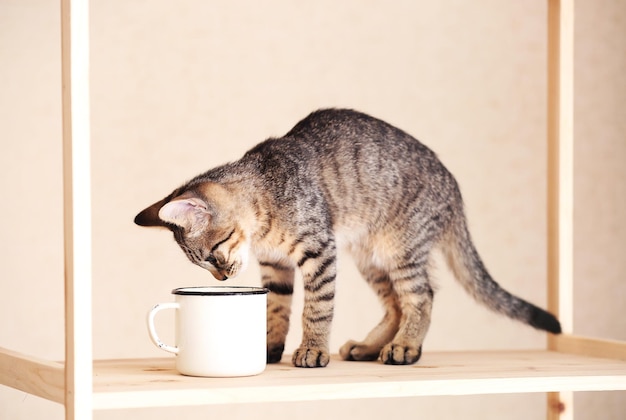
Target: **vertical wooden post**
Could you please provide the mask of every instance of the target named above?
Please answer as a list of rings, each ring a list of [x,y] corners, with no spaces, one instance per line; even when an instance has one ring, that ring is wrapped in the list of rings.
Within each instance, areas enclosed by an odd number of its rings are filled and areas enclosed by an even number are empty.
[[[560,320],[564,333],[571,334],[573,329],[573,134],[574,32],[574,0],[548,0],[548,186],[548,307]],[[548,398],[548,419],[553,420],[573,419],[573,393],[549,393]],[[556,345],[553,337],[548,337],[548,349],[555,349]]]
[[[92,409],[93,370],[92,365],[91,254],[91,203],[89,81],[89,15],[88,0],[61,0],[62,55],[63,151],[64,208],[65,291],[65,403],[66,419],[90,420],[93,414]]]

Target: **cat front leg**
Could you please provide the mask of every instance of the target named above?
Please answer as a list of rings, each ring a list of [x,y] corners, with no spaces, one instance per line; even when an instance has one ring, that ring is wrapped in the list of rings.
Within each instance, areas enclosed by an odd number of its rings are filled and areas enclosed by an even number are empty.
[[[284,350],[285,342],[289,327],[294,279],[295,268],[283,262],[279,262],[259,261],[263,286],[269,290],[267,298],[267,363],[275,363],[280,362]]]
[[[325,367],[330,361],[329,346],[329,335],[333,317],[334,305],[336,270],[336,252],[334,243],[325,245],[322,249],[311,251],[306,251],[297,263],[302,273],[304,286],[304,307],[302,316],[303,336],[301,344],[293,355],[292,361],[295,367]]]

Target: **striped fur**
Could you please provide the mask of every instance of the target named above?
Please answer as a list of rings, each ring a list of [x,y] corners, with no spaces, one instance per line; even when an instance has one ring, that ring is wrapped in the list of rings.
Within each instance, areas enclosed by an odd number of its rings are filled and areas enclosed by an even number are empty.
[[[337,247],[346,247],[351,251],[364,278],[378,296],[385,311],[384,317],[362,342],[350,341],[339,350],[345,360],[380,360],[388,364],[412,364],[420,358],[423,341],[430,323],[433,295],[429,274],[430,259],[433,249],[441,247],[451,268],[462,285],[471,295],[490,309],[543,330],[560,333],[560,325],[554,316],[505,291],[491,278],[474,247],[467,229],[461,195],[455,180],[430,149],[404,132],[382,121],[352,110],[329,109],[316,111],[300,122],[282,138],[266,140],[247,152],[240,160],[218,167],[196,177],[168,196],[138,214],[135,220],[138,225],[166,227],[173,231],[175,239],[192,262],[210,271],[219,281],[234,277],[246,267],[250,253],[260,262],[262,283],[268,290],[268,362],[277,362],[281,359],[288,330],[295,271],[299,270],[303,278],[305,293],[302,342],[292,358],[293,365],[305,367],[324,367],[329,361],[328,338],[333,316]]]

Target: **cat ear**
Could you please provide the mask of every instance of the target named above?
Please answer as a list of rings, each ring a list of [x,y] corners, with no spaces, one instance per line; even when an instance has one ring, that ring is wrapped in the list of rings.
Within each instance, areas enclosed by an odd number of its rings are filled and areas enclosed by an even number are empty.
[[[186,229],[190,231],[194,231],[200,229],[206,225],[211,215],[207,203],[203,200],[197,197],[183,195],[172,200],[162,206],[158,212],[158,218],[164,222],[176,225]]]
[[[158,214],[160,210],[167,201],[166,199],[161,200],[148,207],[139,213],[134,219],[134,223],[140,226],[151,227],[167,227],[167,225],[164,221],[160,219]]]
[[[172,224],[191,230],[199,228],[205,225],[210,216],[207,203],[191,192],[187,192],[173,199],[166,198],[146,208],[135,217],[134,222],[138,225],[148,227],[163,227],[167,228]]]

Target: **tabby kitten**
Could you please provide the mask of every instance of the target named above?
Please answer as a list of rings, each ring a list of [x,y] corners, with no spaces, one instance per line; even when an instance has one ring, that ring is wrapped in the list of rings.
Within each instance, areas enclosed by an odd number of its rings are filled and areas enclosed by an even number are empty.
[[[327,109],[314,112],[300,122],[282,138],[271,138],[255,146],[239,160],[216,168],[198,176],[137,215],[135,221],[138,225],[166,227],[172,231],[177,242],[192,262],[208,270],[220,281],[234,277],[245,269],[251,251],[259,261],[263,286],[268,289],[267,360],[271,363],[280,361],[288,329],[295,271],[300,269],[305,287],[302,343],[293,355],[292,364],[301,367],[323,367],[329,363],[329,337],[334,306],[337,248],[346,246],[355,257],[359,270],[378,296],[384,308],[384,317],[363,341],[349,341],[339,349],[341,357],[347,360],[380,360],[387,364],[413,364],[420,358],[424,339],[430,323],[433,298],[429,262],[434,248],[441,248],[452,271],[469,294],[492,310],[540,329],[560,334],[560,324],[553,315],[505,291],[489,275],[473,244],[468,231],[461,195],[456,181],[431,150],[406,133],[380,120],[352,110]]]

